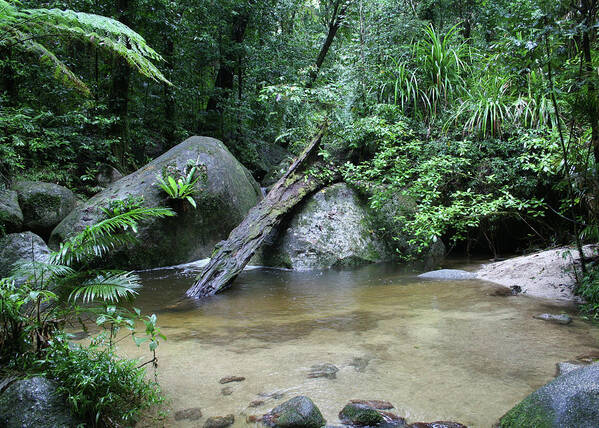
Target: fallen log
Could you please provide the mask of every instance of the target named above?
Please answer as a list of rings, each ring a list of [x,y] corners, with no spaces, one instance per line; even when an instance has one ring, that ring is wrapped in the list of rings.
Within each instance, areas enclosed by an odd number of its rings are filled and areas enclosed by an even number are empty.
[[[216,245],[212,258],[203,270],[192,287],[187,290],[186,295],[190,297],[197,298],[213,295],[228,287],[237,276],[241,272],[269,234],[295,206],[305,198],[320,189],[330,180],[330,176],[325,179],[324,174],[313,174],[305,173],[308,165],[314,166],[316,170],[325,166],[323,161],[313,161],[327,126],[323,126],[317,135],[272,188],[265,198],[249,211],[245,218],[230,234],[227,240]]]

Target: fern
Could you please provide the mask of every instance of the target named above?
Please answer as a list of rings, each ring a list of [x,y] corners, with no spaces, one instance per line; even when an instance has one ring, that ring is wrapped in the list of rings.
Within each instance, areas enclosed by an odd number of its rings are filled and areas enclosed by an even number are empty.
[[[148,45],[140,35],[119,21],[103,16],[67,10],[37,8],[33,9],[22,8],[15,0],[0,0],[0,47],[16,47],[37,54],[42,62],[51,65],[54,69],[54,75],[61,81],[70,84],[88,96],[89,90],[85,84],[71,72],[67,66],[61,61],[46,47],[39,41],[48,38],[64,37],[88,42],[108,50],[122,57],[134,68],[143,75],[156,81],[170,83],[152,61],[162,61],[162,57]]]
[[[98,271],[89,279],[84,281],[74,290],[70,294],[69,299],[74,301],[81,297],[83,303],[89,303],[99,299],[105,302],[116,302],[132,298],[141,286],[139,277],[131,272],[113,271]]]
[[[80,262],[88,259],[101,257],[114,248],[134,242],[135,238],[131,232],[137,232],[137,223],[152,218],[159,218],[176,215],[173,211],[167,208],[152,208],[140,207],[101,221],[87,228],[61,245],[58,251],[52,255],[52,262],[69,266],[76,262]]]

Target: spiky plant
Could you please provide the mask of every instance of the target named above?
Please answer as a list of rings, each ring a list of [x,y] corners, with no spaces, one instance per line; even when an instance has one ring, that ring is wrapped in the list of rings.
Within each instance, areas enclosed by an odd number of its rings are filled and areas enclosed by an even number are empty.
[[[452,115],[450,120],[445,124],[446,130],[451,122],[458,123],[463,123],[463,130],[464,134],[476,134],[483,137],[492,137],[501,138],[504,122],[512,118],[512,100],[510,92],[510,83],[509,78],[502,77],[495,75],[488,76],[486,74],[471,85],[471,89],[467,92],[460,105]]]
[[[439,35],[431,24],[425,28],[426,38],[416,45],[415,52],[416,58],[420,58],[420,63],[418,73],[421,77],[421,89],[423,98],[429,111],[429,115],[433,117],[437,115],[441,106],[447,105],[450,100],[463,89],[465,84],[462,74],[467,69],[467,64],[465,60],[467,53],[466,45],[456,41],[458,25],[454,26],[443,36]]]
[[[89,95],[89,88],[46,45],[46,41],[62,38],[80,40],[108,50],[122,57],[143,75],[154,80],[170,83],[155,65],[153,61],[162,61],[161,56],[149,46],[141,36],[119,21],[103,16],[67,10],[36,8],[25,8],[16,0],[0,0],[0,49],[17,49],[31,53],[53,69],[55,77],[62,82],[74,87],[85,94]]]

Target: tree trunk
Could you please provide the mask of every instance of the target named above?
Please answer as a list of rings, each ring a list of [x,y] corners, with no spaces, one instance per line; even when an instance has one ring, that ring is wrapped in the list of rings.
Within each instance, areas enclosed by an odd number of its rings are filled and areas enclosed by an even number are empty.
[[[213,295],[228,287],[247,264],[256,251],[271,232],[294,207],[306,197],[323,187],[326,180],[314,175],[305,175],[307,164],[318,164],[312,161],[319,146],[325,130],[325,126],[279,180],[265,198],[249,211],[242,223],[233,230],[226,241],[221,241],[215,248],[216,252],[195,283],[187,292],[187,296],[197,298]]]
[[[166,142],[167,147],[171,147],[175,139],[175,130],[176,122],[175,97],[172,86],[165,83],[163,84],[164,100],[165,117],[163,129],[163,136]],[[169,34],[165,36],[165,45],[166,47],[164,56],[166,68],[166,76],[170,81],[172,78],[174,66],[173,60],[174,56],[174,43],[171,35]]]
[[[322,46],[316,61],[314,69],[310,73],[309,80],[305,87],[310,88],[314,84],[324,61],[345,16],[346,11],[352,0],[336,0],[334,4],[331,18],[329,22],[329,27],[327,36]]]
[[[216,93],[209,98],[206,109],[208,111],[220,111],[220,98],[228,98],[234,87],[234,80],[235,70],[233,64],[241,64],[241,57],[237,51],[237,49],[244,39],[246,30],[249,20],[249,13],[238,13],[234,19],[232,27],[231,39],[234,47],[230,47],[221,61],[215,82],[215,90],[222,90],[222,94]]]
[[[119,56],[113,57],[113,76],[109,104],[109,109],[118,119],[112,127],[112,133],[120,139],[120,143],[114,146],[114,154],[121,169],[127,170],[126,157],[129,147],[129,132],[128,109],[129,93],[131,70],[126,60]],[[130,27],[130,22],[129,17],[131,13],[129,9],[129,0],[117,0],[117,12],[116,16],[117,20]]]

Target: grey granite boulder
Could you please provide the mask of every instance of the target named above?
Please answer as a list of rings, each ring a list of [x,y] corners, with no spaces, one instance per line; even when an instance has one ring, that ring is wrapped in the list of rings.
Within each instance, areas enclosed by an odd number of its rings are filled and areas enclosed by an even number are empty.
[[[75,208],[76,200],[75,196],[72,191],[62,186],[52,183],[29,181],[21,181],[14,184],[12,188],[17,192],[20,207],[23,213],[24,219],[24,228],[30,230],[43,237],[48,238],[53,228],[58,224]]]
[[[474,279],[478,276],[474,273],[462,270],[452,269],[441,269],[437,270],[428,272],[418,275],[418,277],[422,279],[441,280],[465,280]]]
[[[173,202],[156,184],[156,178],[166,169],[171,174],[182,173],[190,162],[197,162],[205,168],[206,180],[198,180],[195,187],[196,210],[183,200],[179,206],[173,206],[178,216],[159,219],[153,219],[140,227],[137,234],[138,242],[114,252],[104,264],[129,269],[139,269],[185,263],[210,256],[215,244],[226,238],[231,230],[239,224],[251,207],[257,203],[261,196],[260,188],[247,170],[235,159],[221,141],[206,137],[191,137],[135,172],[109,185],[106,189],[79,206],[53,230],[50,240],[50,246],[55,247],[67,238],[102,219],[104,215],[101,208],[108,206],[111,201],[131,197],[144,199],[143,206],[152,207],[166,206]]]
[[[596,428],[599,424],[599,363],[571,371],[556,378],[531,394],[502,417],[499,423],[500,428]]]
[[[50,252],[49,249],[41,237],[31,232],[20,232],[6,235],[0,239],[0,278],[8,276],[11,272],[16,262],[21,261],[46,261]]]
[[[17,232],[21,230],[23,225],[24,217],[19,205],[18,195],[14,190],[5,189],[0,191],[0,227],[3,227],[5,232]]]
[[[74,418],[66,404],[65,397],[58,394],[56,385],[51,381],[43,377],[36,377],[28,379],[17,381],[8,387],[0,397],[0,426],[10,428],[34,427],[39,428],[69,428],[78,426],[81,422]]]

